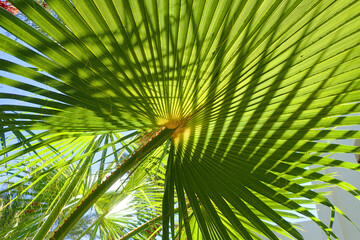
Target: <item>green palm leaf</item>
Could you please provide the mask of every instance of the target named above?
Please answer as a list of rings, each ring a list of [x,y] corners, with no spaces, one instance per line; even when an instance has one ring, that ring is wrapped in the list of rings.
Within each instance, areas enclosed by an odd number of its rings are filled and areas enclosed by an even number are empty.
[[[5,73],[0,82],[16,92],[9,90],[0,93],[1,129],[1,181],[8,184],[2,192],[17,191],[19,198],[31,192],[33,201],[42,197],[42,190],[33,192],[40,181],[48,189],[69,167],[71,173],[57,194],[47,201],[47,211],[35,221],[42,226],[37,233],[25,228],[21,236],[62,239],[81,218],[85,222],[89,209],[98,209],[98,214],[85,230],[94,240],[100,229],[101,238],[133,237],[141,239],[152,235],[145,231],[148,221],[162,222],[162,231],[156,224],[153,235],[160,234],[162,238],[197,239],[258,239],[259,234],[271,239],[277,239],[276,233],[302,240],[302,235],[287,217],[303,216],[312,220],[329,236],[336,237],[327,223],[321,222],[304,204],[308,203],[325,205],[332,211],[347,216],[326,198],[323,186],[334,185],[359,198],[360,191],[350,184],[318,171],[330,167],[342,167],[358,171],[358,164],[334,160],[324,153],[360,153],[359,147],[330,143],[324,140],[360,138],[359,130],[338,130],[334,127],[357,125],[360,121],[360,67],[359,1],[285,1],[176,1],[46,0],[46,8],[37,1],[11,0],[12,4],[22,12],[18,18],[0,7],[0,25],[8,33],[0,35],[0,49],[24,62],[0,60],[0,69]],[[138,207],[137,216],[143,218],[132,225],[126,225],[107,215],[114,205],[131,192],[142,195],[143,203],[153,206],[153,214],[146,214],[146,208]],[[119,180],[123,182],[118,191],[108,191]],[[103,204],[109,198],[117,199],[112,205]],[[313,181],[321,181],[324,185],[308,185]],[[11,136],[16,136],[14,140],[6,141]],[[321,169],[310,169],[314,164]]]

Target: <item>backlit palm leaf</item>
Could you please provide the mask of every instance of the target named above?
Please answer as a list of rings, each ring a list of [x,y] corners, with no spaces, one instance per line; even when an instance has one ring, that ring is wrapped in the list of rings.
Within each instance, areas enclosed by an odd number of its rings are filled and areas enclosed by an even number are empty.
[[[334,166],[358,170],[359,165],[332,160],[320,153],[360,153],[359,147],[333,144],[317,140],[348,139],[360,138],[359,131],[335,130],[334,127],[359,124],[360,100],[360,65],[359,1],[312,1],[308,0],[250,1],[185,1],[171,0],[157,1],[47,0],[47,10],[35,1],[14,0],[9,1],[32,21],[30,25],[0,7],[0,25],[20,40],[15,41],[10,34],[0,35],[0,49],[30,65],[25,65],[3,59],[0,63],[0,69],[6,74],[0,78],[2,84],[28,92],[8,91],[1,93],[2,138],[10,134],[37,130],[34,135],[23,138],[2,148],[1,166],[18,164],[30,166],[45,160],[43,167],[33,168],[29,174],[33,182],[76,162],[77,169],[52,203],[51,215],[45,216],[43,224],[35,239],[52,236],[56,227],[55,239],[63,238],[77,222],[113,184],[135,169],[158,181],[164,192],[163,200],[154,197],[152,205],[162,206],[162,217],[150,216],[163,223],[162,236],[166,240],[170,235],[198,239],[257,238],[257,233],[276,240],[275,232],[301,239],[301,235],[293,225],[284,218],[290,214],[280,210],[292,210],[315,221],[329,236],[334,235],[329,227],[314,216],[301,204],[311,202],[328,206],[330,211],[343,213],[320,193],[306,183],[316,180],[338,186],[359,198],[360,191],[349,184],[308,168],[313,165],[328,167]],[[69,204],[74,187],[86,189],[78,206],[69,211],[66,222],[54,225],[63,207]],[[82,184],[95,170],[98,174],[97,182]],[[150,169],[141,165],[148,164],[147,155],[157,163]],[[23,176],[11,189],[30,181]],[[117,134],[129,130],[138,130],[123,137]],[[108,180],[103,179],[109,171],[115,171]],[[133,156],[125,156],[137,149]],[[20,168],[20,173],[26,173],[25,168]],[[1,173],[10,173],[8,168]]]

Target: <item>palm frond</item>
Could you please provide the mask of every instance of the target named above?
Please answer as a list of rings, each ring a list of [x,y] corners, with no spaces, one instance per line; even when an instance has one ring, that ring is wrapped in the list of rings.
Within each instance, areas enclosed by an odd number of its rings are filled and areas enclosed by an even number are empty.
[[[15,191],[19,199],[31,192],[29,204],[21,205],[22,213],[45,193],[37,187],[50,188],[60,176],[68,176],[55,196],[48,200],[46,211],[32,222],[42,225],[38,233],[23,227],[22,236],[40,238],[48,237],[63,238],[81,220],[92,223],[84,229],[95,240],[99,228],[102,237],[126,235],[140,238],[152,235],[144,232],[146,222],[152,219],[162,222],[162,230],[156,225],[153,234],[160,234],[163,238],[230,239],[234,238],[259,239],[259,234],[271,239],[278,239],[276,233],[302,240],[302,235],[288,217],[302,216],[312,220],[330,237],[336,237],[329,225],[319,220],[304,204],[323,204],[333,214],[347,215],[327,199],[325,186],[336,186],[359,198],[360,191],[350,184],[318,171],[328,167],[339,167],[359,171],[359,164],[331,159],[331,153],[360,153],[360,147],[334,143],[327,140],[360,138],[359,130],[337,130],[339,126],[352,126],[360,123],[360,60],[359,1],[287,0],[267,1],[175,1],[47,0],[44,6],[37,1],[10,0],[19,11],[17,17],[0,7],[0,24],[7,34],[0,34],[0,50],[29,64],[0,59],[0,70],[6,73],[0,80],[5,89],[0,95],[3,102],[0,106],[1,169],[2,193]],[[146,190],[145,179],[154,184],[154,191],[143,191],[149,200],[142,203],[156,206],[153,214],[144,214],[145,208],[139,208],[141,231],[128,228],[120,231],[116,219],[105,213],[130,192],[141,193],[140,189]],[[101,212],[93,222],[86,214],[94,206]],[[124,183],[117,192],[109,192],[110,187],[120,181]],[[110,196],[117,200],[107,206],[102,203]],[[308,185],[319,180],[319,185]],[[13,135],[15,140],[6,141]]]

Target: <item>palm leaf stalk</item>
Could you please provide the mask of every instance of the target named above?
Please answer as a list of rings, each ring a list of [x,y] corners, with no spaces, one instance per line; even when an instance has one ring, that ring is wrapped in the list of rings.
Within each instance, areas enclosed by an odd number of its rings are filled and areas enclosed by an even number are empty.
[[[70,215],[64,222],[57,230],[54,235],[51,239],[63,239],[75,224],[86,212],[111,186],[127,172],[137,163],[148,154],[152,150],[151,146],[156,148],[166,141],[171,135],[175,130],[164,129],[158,136],[151,140],[152,145],[146,145],[141,148],[128,159],[125,161],[113,172],[99,185],[94,189],[92,189],[91,193],[83,199],[80,205],[76,206],[76,210],[70,214]],[[37,236],[33,239],[43,239],[47,231],[41,232],[41,230],[45,228],[46,222],[39,232]],[[51,222],[48,228],[50,228],[53,223]],[[69,187],[73,187],[70,184]]]
[[[1,183],[6,185],[2,193],[15,191],[19,199],[29,196],[30,204],[20,205],[22,214],[62,175],[71,176],[54,196],[42,202],[47,208],[24,226],[42,225],[38,232],[16,226],[9,240],[18,237],[64,239],[80,219],[85,219],[89,209],[101,211],[87,229],[92,239],[96,238],[99,230],[102,237],[109,239],[130,236],[137,240],[148,236],[144,223],[161,215],[162,230],[156,232],[164,239],[257,239],[261,236],[276,240],[280,235],[303,239],[301,234],[287,216],[309,218],[322,229],[329,238],[337,238],[332,229],[335,212],[348,218],[345,212],[328,200],[326,186],[340,187],[359,200],[360,191],[349,183],[320,171],[334,166],[359,171],[359,164],[331,159],[333,153],[360,153],[360,147],[332,143],[331,140],[360,138],[360,132],[352,126],[360,123],[360,60],[359,1],[291,0],[232,1],[178,0],[151,1],[77,0],[9,0],[19,12],[15,15],[0,7],[0,24],[4,33],[0,35],[0,50],[19,60],[0,59],[0,68],[5,74],[0,76],[0,83],[7,88],[0,93],[1,139]],[[143,202],[150,205],[152,214],[145,214],[146,208],[138,207],[138,230],[128,224],[115,230],[119,225],[105,221],[109,211],[118,200],[108,206],[103,204],[108,195],[121,200],[128,192],[143,192]],[[303,203],[321,204],[327,207],[332,216],[329,224],[321,221]],[[110,191],[120,180],[125,184],[116,191]],[[16,136],[12,142],[4,143],[12,135]],[[153,183],[155,191],[146,190]],[[340,130],[335,127],[347,127],[351,130]],[[40,182],[45,189],[37,191]],[[134,153],[126,162],[126,154]],[[319,185],[309,185],[314,181],[320,181]],[[64,173],[71,168],[72,175]],[[132,174],[124,180],[126,172]],[[150,185],[142,184],[146,179]]]

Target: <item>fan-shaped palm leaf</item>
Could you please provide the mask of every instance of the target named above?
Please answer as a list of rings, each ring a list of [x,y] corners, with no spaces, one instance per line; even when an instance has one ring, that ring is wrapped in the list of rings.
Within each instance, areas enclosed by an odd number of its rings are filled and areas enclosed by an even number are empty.
[[[360,65],[359,1],[310,1],[306,0],[252,1],[182,1],[174,0],[154,1],[46,0],[47,10],[36,1],[10,0],[31,23],[25,21],[0,8],[0,25],[10,33],[0,36],[0,49],[27,63],[30,67],[3,59],[0,63],[0,69],[8,74],[0,77],[1,84],[29,92],[28,93],[0,92],[1,99],[13,99],[1,105],[2,139],[12,133],[20,134],[36,130],[35,134],[3,147],[1,165],[8,166],[3,173],[23,176],[4,191],[51,176],[49,182],[54,181],[53,171],[61,171],[72,163],[77,165],[73,175],[61,189],[53,201],[39,231],[28,235],[37,239],[52,236],[56,239],[63,238],[108,189],[128,172],[137,168],[158,180],[165,176],[160,189],[164,189],[162,204],[156,197],[151,201],[162,206],[162,217],[150,216],[158,221],[162,220],[162,237],[166,239],[170,237],[206,239],[256,238],[260,234],[270,239],[277,239],[276,232],[302,239],[301,233],[285,218],[290,210],[311,219],[322,228],[328,236],[335,236],[327,223],[323,223],[301,204],[310,202],[328,206],[330,211],[344,214],[324,196],[305,183],[315,180],[341,187],[359,199],[360,191],[351,185],[308,168],[313,165],[328,167],[344,167],[358,171],[359,165],[330,159],[320,153],[360,153],[359,147],[328,143],[320,140],[360,138],[359,131],[337,130],[332,127],[359,124],[359,117]],[[84,192],[78,205],[69,210],[65,219],[59,219],[60,213],[69,202],[74,190],[82,186]],[[148,155],[158,160],[159,171],[142,167]],[[129,130],[138,130],[122,138],[117,133]],[[109,225],[108,234],[118,236]],[[98,178],[89,178],[96,168]],[[29,178],[23,177],[30,166]],[[81,184],[84,179],[96,180]],[[20,169],[14,174],[10,167]],[[43,160],[45,164],[33,168]],[[15,41],[10,34],[21,40]],[[172,147],[163,147],[170,142]],[[113,173],[104,179],[112,169]]]

